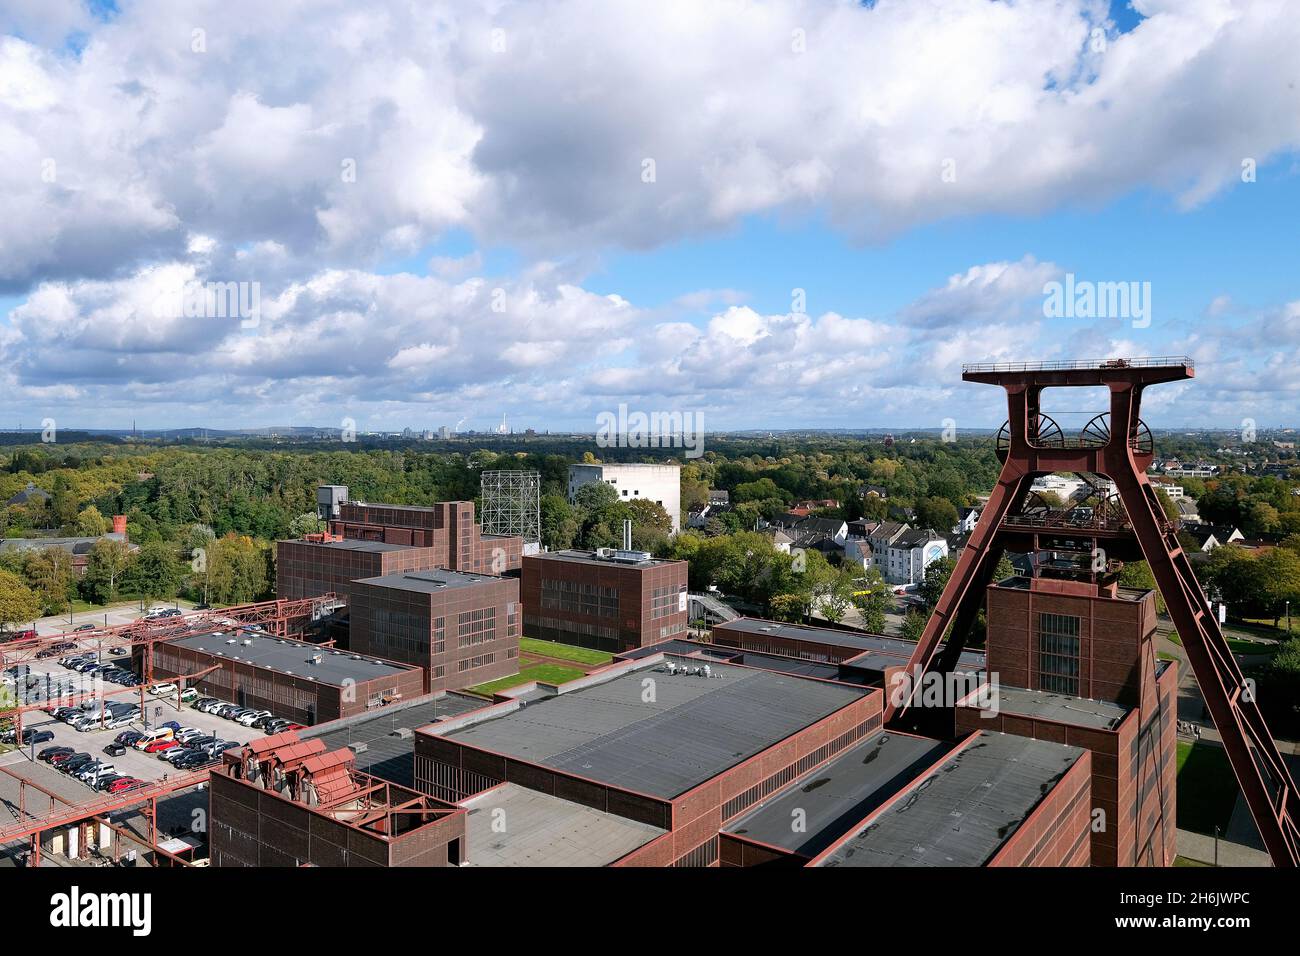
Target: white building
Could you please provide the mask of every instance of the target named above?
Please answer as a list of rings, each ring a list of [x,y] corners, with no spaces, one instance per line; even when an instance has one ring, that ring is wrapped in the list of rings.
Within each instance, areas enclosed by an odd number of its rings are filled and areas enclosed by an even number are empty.
[[[948,556],[949,548],[946,538],[930,529],[909,530],[895,540],[886,551],[884,566],[879,567],[887,583],[908,586],[920,584],[924,580],[925,569],[932,563]]]
[[[926,567],[935,561],[948,556],[950,552],[947,538],[931,529],[912,529],[908,525],[895,522],[854,521],[844,545],[846,559],[867,569],[874,567],[879,570],[886,583],[897,586],[910,586],[922,583]]]
[[[571,503],[579,487],[601,480],[614,488],[620,500],[642,499],[652,501],[663,507],[670,517],[672,533],[677,533],[681,526],[680,503],[680,464],[610,464],[575,464],[570,466],[568,495]]]

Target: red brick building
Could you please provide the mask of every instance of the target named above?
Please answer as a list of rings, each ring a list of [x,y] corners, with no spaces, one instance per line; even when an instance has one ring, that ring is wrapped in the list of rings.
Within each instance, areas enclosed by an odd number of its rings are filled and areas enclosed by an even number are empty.
[[[209,779],[209,828],[211,865],[219,867],[426,867],[459,866],[465,858],[465,810],[356,771],[351,750],[329,751],[321,740],[299,741],[293,732],[260,739],[225,756],[222,766],[213,770]]]
[[[187,682],[201,692],[244,707],[270,710],[274,715],[308,725],[366,713],[392,702],[421,696],[424,678],[418,667],[248,631],[192,634],[153,647],[153,676],[159,681],[176,676],[208,671],[203,677]]]
[[[1090,753],[1087,749],[1003,734],[983,732],[967,736],[945,757],[877,809],[812,861],[813,866],[943,866],[1036,867],[1087,866],[1089,857]]]
[[[988,588],[988,673],[997,683],[992,698],[970,699],[955,710],[955,731],[994,730],[1088,749],[1091,753],[1091,797],[1096,818],[1091,839],[1091,863],[1100,866],[1171,866],[1176,854],[1176,795],[1177,663],[1157,660],[1155,649],[1155,593],[1071,580],[1013,578]]]
[[[666,831],[618,860],[617,866],[708,866],[718,863],[720,827],[794,779],[880,728],[883,698],[880,691],[715,662],[707,665],[669,655],[656,655],[644,660],[616,664],[560,687],[557,692],[512,699],[417,730],[415,760],[416,788],[445,801],[461,801],[507,782]]]
[[[352,582],[358,579],[440,567],[437,548],[394,544],[381,541],[345,539],[341,540],[283,540],[277,542],[276,561],[276,592],[279,599],[296,599],[334,592],[345,603],[349,601]]]
[[[517,673],[520,630],[519,579],[441,570],[391,574],[353,581],[349,645],[353,652],[373,654],[425,669],[424,692],[428,693],[473,686]]]
[[[419,548],[431,548],[434,552],[434,567],[443,567],[466,572],[502,574],[519,568],[523,547],[523,538],[482,534],[476,520],[473,501],[452,501],[426,506],[416,506],[343,502],[338,505],[339,516],[329,521],[329,533],[351,540],[374,541]]]
[[[687,590],[688,562],[655,559],[642,552],[565,550],[524,556],[522,560],[522,594],[525,630],[530,637],[616,652],[653,644],[686,633],[688,621]]]

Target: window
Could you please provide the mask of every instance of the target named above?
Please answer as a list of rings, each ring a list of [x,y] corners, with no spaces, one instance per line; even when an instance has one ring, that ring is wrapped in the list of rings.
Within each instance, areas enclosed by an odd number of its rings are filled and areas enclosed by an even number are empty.
[[[1080,617],[1040,612],[1039,617],[1039,651],[1040,689],[1051,692],[1073,695],[1079,694]]]

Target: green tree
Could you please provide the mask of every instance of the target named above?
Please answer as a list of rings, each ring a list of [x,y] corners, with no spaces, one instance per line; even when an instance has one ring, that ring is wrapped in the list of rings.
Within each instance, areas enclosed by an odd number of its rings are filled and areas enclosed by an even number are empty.
[[[92,546],[81,582],[82,592],[87,599],[97,604],[106,604],[116,599],[123,575],[130,562],[130,550],[126,543],[112,539],[102,539]]]
[[[892,606],[890,590],[877,568],[871,567],[856,579],[853,595],[853,602],[861,614],[864,630],[876,634],[883,634],[886,624],[886,615]]]
[[[289,525],[290,536],[294,538],[300,538],[308,534],[317,534],[326,530],[326,522],[315,512],[307,512],[294,517]]]
[[[86,537],[97,537],[107,534],[111,527],[110,521],[93,505],[89,505],[78,514],[75,523],[75,535]]]
[[[901,634],[906,640],[919,641],[924,631],[928,618],[928,614],[915,610],[909,609],[904,616],[901,626]]]
[[[260,599],[268,590],[270,577],[268,573],[269,549],[248,536],[229,534],[214,543],[207,554],[208,572],[213,602],[224,605],[249,603]]]
[[[71,555],[61,548],[51,547],[36,551],[27,551],[24,562],[24,574],[29,585],[40,601],[44,614],[56,614],[66,610],[72,592],[74,577]]]
[[[123,588],[147,600],[175,596],[183,578],[182,567],[173,549],[162,541],[150,541],[142,546],[132,557],[123,576]]]
[[[958,513],[956,508],[948,499],[936,497],[927,497],[919,500],[915,506],[917,526],[924,528],[930,528],[941,534],[947,534],[958,523]]]
[[[580,524],[575,512],[563,495],[555,494],[542,495],[539,501],[539,509],[541,529],[541,543],[550,550],[562,550],[572,547],[580,529]]]
[[[924,601],[927,609],[933,609],[937,604],[956,565],[956,560],[950,556],[946,556],[933,562],[926,566],[923,579],[918,589],[918,593]]]
[[[0,570],[0,629],[11,629],[15,626],[30,622],[39,616],[41,609],[41,600],[18,575],[8,571]]]

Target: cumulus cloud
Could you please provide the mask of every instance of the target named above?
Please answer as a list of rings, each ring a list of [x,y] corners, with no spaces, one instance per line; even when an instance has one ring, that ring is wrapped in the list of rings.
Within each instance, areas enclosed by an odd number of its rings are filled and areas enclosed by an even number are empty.
[[[1281,0],[1143,0],[1144,20],[1123,36],[1114,33],[1098,0],[900,2],[792,4],[557,0],[468,3],[439,8],[407,3],[280,5],[248,0],[126,0],[107,22],[89,21],[71,3],[54,8],[43,31],[30,31],[33,4],[18,4],[0,51],[0,148],[9,159],[0,175],[11,213],[0,226],[0,279],[13,290],[47,277],[104,276],[183,249],[188,230],[236,243],[271,240],[339,266],[422,245],[453,226],[545,255],[611,247],[639,249],[725,228],[750,213],[826,211],[832,224],[858,239],[885,237],[920,222],[990,211],[1033,212],[1151,185],[1195,205],[1238,177],[1243,156],[1262,162],[1300,141],[1300,113],[1277,71],[1300,43],[1300,23]],[[86,44],[78,54],[49,35],[84,29]]]
[[[605,0],[487,0],[440,6],[386,0],[272,5],[259,0],[123,0],[102,20],[74,0],[10,0],[0,14],[0,131],[0,293],[26,297],[0,328],[0,381],[11,403],[63,403],[104,419],[143,402],[167,408],[166,418],[323,421],[320,411],[480,420],[504,407],[539,420],[573,420],[616,399],[704,404],[732,422],[925,423],[948,409],[994,417],[999,397],[971,399],[956,384],[961,360],[1139,351],[1147,340],[1119,322],[1056,324],[1041,315],[1041,290],[1063,267],[1032,256],[971,264],[886,315],[767,313],[742,289],[667,290],[665,307],[591,292],[589,278],[605,255],[726,233],[748,216],[811,217],[855,241],[880,241],[923,223],[984,213],[1035,214],[1153,187],[1188,209],[1239,180],[1243,158],[1262,164],[1300,143],[1294,67],[1300,23],[1284,0],[1134,0],[1144,20],[1118,35],[1101,0],[774,3]],[[1164,327],[1162,351],[1181,347],[1205,363],[1201,379],[1252,400],[1294,387],[1296,307],[1249,310],[1224,296],[1206,303],[1198,328]],[[156,308],[166,290],[203,282],[257,284],[261,317],[255,325]],[[428,261],[428,275],[386,274],[384,264],[421,253],[450,232],[472,238],[476,249]],[[516,251],[524,264],[503,278],[484,275],[484,248]],[[1243,329],[1269,343],[1249,353]],[[1215,407],[1182,405],[1187,421]]]

